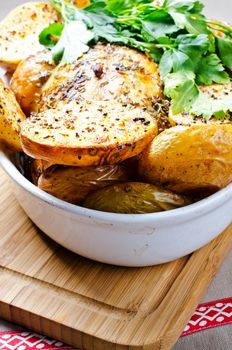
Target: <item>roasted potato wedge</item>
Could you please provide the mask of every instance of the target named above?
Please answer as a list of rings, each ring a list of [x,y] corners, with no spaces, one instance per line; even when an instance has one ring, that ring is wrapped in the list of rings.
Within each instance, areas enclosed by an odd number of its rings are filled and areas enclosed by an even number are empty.
[[[131,104],[149,109],[153,107],[153,102],[163,96],[162,85],[157,64],[146,56],[145,54],[124,46],[108,45],[99,43],[72,64],[57,67],[44,87],[41,103],[41,110],[55,108],[73,101],[79,102],[82,101],[116,101],[125,104]]]
[[[87,167],[83,168],[75,167],[66,167],[57,165],[50,167],[43,171],[38,180],[38,186],[39,188],[56,197],[71,203],[80,204],[85,199],[87,195],[97,190],[107,186],[121,182],[129,181],[129,175],[127,169],[121,165],[108,165],[96,167]]]
[[[55,164],[79,166],[94,166],[117,163],[141,153],[144,148],[148,145],[157,133],[157,123],[149,113],[139,108],[132,106],[126,106],[116,102],[97,101],[92,103],[86,101],[82,104],[70,103],[61,109],[52,109],[33,116],[21,124],[21,140],[23,149],[25,153],[36,159],[41,159],[52,162]]]
[[[26,118],[19,105],[12,91],[5,85],[0,78],[0,143],[6,146],[11,150],[20,152],[22,150],[20,142],[19,132],[20,126],[20,122],[26,119]]]
[[[52,72],[55,67],[51,59],[51,55],[50,51],[43,51],[35,55],[32,55],[20,62],[15,71],[12,77],[11,84],[11,88],[15,94],[16,98],[25,114],[29,116],[31,112],[35,112],[38,110],[38,106],[43,86],[50,76]]]
[[[159,183],[171,190],[178,193],[189,194],[209,194],[224,187],[232,181],[232,124],[220,124],[212,123],[189,126],[177,126],[169,129],[158,135],[143,153],[139,161],[139,174],[147,181],[153,183]]]
[[[175,194],[160,187],[154,185],[136,182],[127,182],[129,183],[116,184],[97,191],[89,195],[84,202],[85,207],[101,211],[128,214],[140,214],[156,212],[173,209],[190,204],[190,203],[185,197]]]
[[[44,2],[29,2],[14,9],[0,24],[0,64],[4,66],[9,70],[13,71],[21,61],[29,56],[42,50],[43,48],[40,44],[38,38],[41,31],[51,23],[59,20],[59,16],[52,6]]]
[[[190,126],[194,124],[211,123],[216,123],[221,124],[222,120],[218,119],[212,118],[209,120],[191,115],[187,113],[182,113],[174,115],[170,108],[169,117],[169,121],[172,126],[179,125],[183,125]],[[226,96],[232,96],[232,81],[228,84],[222,85],[218,84],[214,84],[209,86],[201,86],[201,89],[204,94],[208,95],[208,97],[218,100],[222,99]],[[223,119],[223,123],[227,123],[229,124],[232,122],[228,120],[224,120]]]

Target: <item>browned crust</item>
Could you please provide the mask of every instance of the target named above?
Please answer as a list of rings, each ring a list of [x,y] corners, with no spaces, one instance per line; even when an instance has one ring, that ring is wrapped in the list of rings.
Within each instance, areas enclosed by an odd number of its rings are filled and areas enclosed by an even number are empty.
[[[80,148],[76,148],[57,146],[54,147],[50,145],[38,143],[21,134],[21,140],[23,151],[33,158],[41,159],[52,162],[56,164],[77,166],[81,167],[88,166],[94,166],[106,164],[115,164],[137,155],[142,152],[145,147],[152,141],[156,134],[156,130],[152,129],[146,134],[146,138],[141,139],[131,143],[119,144],[110,145],[106,147],[101,145],[95,145],[92,147]]]

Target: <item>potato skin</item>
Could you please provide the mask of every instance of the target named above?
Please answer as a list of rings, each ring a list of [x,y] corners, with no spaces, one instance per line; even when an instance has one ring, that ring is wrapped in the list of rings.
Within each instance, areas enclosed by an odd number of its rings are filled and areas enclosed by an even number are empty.
[[[5,85],[0,78],[0,144],[2,144],[10,149],[14,151],[20,152],[22,149],[20,142],[19,132],[20,130],[20,122],[24,121],[26,118],[14,96],[13,92]]]
[[[36,112],[38,109],[38,102],[39,104],[43,85],[44,85],[50,76],[52,72],[55,67],[51,60],[51,53],[45,50],[41,52],[36,55],[32,55],[20,62],[15,71],[12,77],[11,82],[11,88],[15,94],[16,98],[25,114],[29,116],[31,112]]]
[[[14,71],[19,63],[30,55],[35,54],[43,49],[43,47],[39,42],[38,38],[41,31],[50,24],[56,21],[59,21],[59,16],[52,6],[43,2],[29,2],[17,7],[12,11],[8,15],[0,24],[0,64],[10,71]]]
[[[128,181],[129,177],[127,169],[121,165],[110,165],[95,167],[80,168],[78,167],[67,167],[56,165],[48,168],[42,172],[38,180],[38,187],[50,194],[58,198],[74,204],[80,204],[86,197],[86,196],[92,192],[110,185],[124,181]]]
[[[125,183],[113,185],[97,191],[89,195],[84,202],[85,207],[101,211],[128,214],[140,214],[156,212],[173,209],[187,205],[190,203],[187,199],[182,196],[173,193],[155,185],[137,182],[129,182]]]
[[[165,187],[178,193],[195,195],[195,193],[208,195],[224,187],[232,181],[232,124],[222,124],[210,123],[208,124],[185,126],[177,126],[169,129],[158,135],[143,153],[139,161],[139,174],[147,181],[153,183],[159,183],[165,185]]]

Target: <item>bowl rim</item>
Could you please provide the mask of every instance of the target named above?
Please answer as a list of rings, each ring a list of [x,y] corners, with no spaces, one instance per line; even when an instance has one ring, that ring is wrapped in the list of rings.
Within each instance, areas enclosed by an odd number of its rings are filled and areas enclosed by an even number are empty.
[[[21,174],[14,164],[9,159],[3,151],[0,151],[0,165],[2,168],[15,183],[34,196],[51,205],[70,213],[75,214],[89,218],[107,222],[139,224],[140,223],[147,224],[151,223],[162,224],[184,222],[194,218],[202,216],[214,210],[223,204],[232,199],[232,183],[210,196],[197,202],[184,207],[156,213],[138,214],[125,214],[104,212],[86,208],[66,202],[47,193],[37,187]]]

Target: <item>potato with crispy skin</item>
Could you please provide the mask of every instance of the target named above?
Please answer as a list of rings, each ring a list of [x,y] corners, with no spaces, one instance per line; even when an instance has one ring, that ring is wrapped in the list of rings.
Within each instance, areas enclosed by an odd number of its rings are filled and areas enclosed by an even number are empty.
[[[29,2],[14,9],[0,24],[0,64],[13,72],[19,63],[30,55],[35,54],[43,49],[39,42],[39,35],[42,30],[50,24],[59,20],[59,16],[52,6],[44,2]]]
[[[33,158],[37,159],[41,159],[58,164],[78,166],[96,166],[106,164],[115,164],[141,153],[144,148],[150,143],[157,133],[157,123],[153,117],[147,111],[140,108],[111,101],[97,101],[90,103],[86,101],[78,104],[74,102],[65,105],[61,108],[47,110],[39,114],[33,115],[21,124],[21,141],[24,152]]]
[[[75,167],[67,167],[56,165],[48,168],[42,172],[38,180],[38,187],[48,193],[58,198],[66,201],[70,203],[79,204],[85,199],[87,195],[97,190],[116,183],[128,181],[129,179],[129,174],[127,168],[121,165],[109,165],[94,167],[87,167],[83,168]]]
[[[14,96],[13,92],[5,85],[0,78],[0,143],[6,146],[10,149],[14,151],[18,151],[18,152],[22,150],[20,142],[19,132],[20,128],[20,122],[26,119],[26,118]]]
[[[31,112],[35,112],[38,110],[38,106],[43,86],[50,76],[55,66],[52,62],[51,52],[45,50],[35,55],[31,55],[27,58],[19,63],[12,77],[11,82],[11,88],[15,94],[16,98],[25,114],[29,116]]]
[[[84,202],[84,206],[88,208],[106,212],[130,214],[140,214],[156,212],[173,209],[190,204],[190,202],[184,197],[173,193],[155,185],[137,182],[127,182],[129,183],[116,184],[97,191],[89,195]]]
[[[232,124],[225,124],[210,123],[190,126],[177,126],[166,130],[157,136],[143,153],[139,163],[139,174],[147,181],[153,183],[159,183],[166,186],[166,188],[178,193],[189,194],[196,196],[208,195],[228,185],[232,180]]]
[[[162,96],[162,86],[157,65],[144,54],[132,49],[115,45],[107,45],[100,43],[72,64],[56,67],[43,89],[42,97],[38,115],[33,116],[22,125],[21,139],[24,151],[31,157],[50,161],[56,164],[79,166],[93,166],[118,163],[128,158],[135,156],[141,152],[154,137],[157,133],[157,123],[154,117],[153,103]]]

